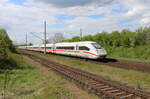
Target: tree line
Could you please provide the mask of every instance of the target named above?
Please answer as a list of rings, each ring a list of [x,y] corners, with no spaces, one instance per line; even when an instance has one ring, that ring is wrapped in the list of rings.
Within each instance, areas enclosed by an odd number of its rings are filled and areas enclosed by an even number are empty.
[[[101,45],[105,47],[134,47],[142,45],[150,45],[150,27],[146,27],[144,28],[140,28],[134,31],[128,30],[130,29],[125,29],[121,31],[114,31],[110,33],[106,32],[96,33],[98,34],[92,35],[88,35],[83,37],[82,40],[83,41],[94,41]],[[81,38],[78,36],[72,38],[71,39],[63,40],[63,42],[74,42],[81,41]]]
[[[15,47],[14,47],[12,42],[8,35],[6,30],[4,29],[0,29],[0,62],[2,59],[6,59],[8,55],[7,54],[7,50],[14,51],[15,51]]]

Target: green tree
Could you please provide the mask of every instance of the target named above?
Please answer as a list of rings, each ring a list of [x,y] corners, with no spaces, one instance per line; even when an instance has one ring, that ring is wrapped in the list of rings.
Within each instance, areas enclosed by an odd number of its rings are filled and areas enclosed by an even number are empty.
[[[110,41],[109,46],[118,47],[122,44],[120,44],[121,39],[120,38],[121,36],[119,32],[118,31],[114,31],[110,34],[109,35],[109,43]]]
[[[5,29],[0,29],[0,53],[1,59],[5,59],[7,56],[6,50],[9,50],[14,51],[15,50],[11,40],[10,39]]]
[[[88,36],[83,37],[83,41],[93,41],[93,36],[92,35],[88,35]]]
[[[140,28],[135,31],[134,32],[129,30],[130,29],[125,29],[119,32],[120,31],[114,31],[111,33],[104,32],[98,33],[94,35],[90,35],[86,36],[83,37],[83,41],[94,41],[101,45],[105,47],[134,47],[142,45],[146,45],[149,44],[150,46],[150,27],[146,27],[144,28]],[[80,37],[76,36],[76,37],[71,38],[73,39],[63,40],[64,41],[71,42],[75,42],[80,41]]]

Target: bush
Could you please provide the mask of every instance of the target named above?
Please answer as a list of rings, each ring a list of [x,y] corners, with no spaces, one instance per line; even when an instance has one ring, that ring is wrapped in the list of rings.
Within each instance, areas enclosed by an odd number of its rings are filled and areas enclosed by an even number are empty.
[[[9,37],[5,29],[0,29],[0,48],[1,52],[7,49],[11,50],[9,51],[14,51],[15,49],[12,43],[12,42]]]
[[[0,29],[0,69],[10,69],[11,68],[10,65],[13,66],[14,62],[13,61],[9,56],[9,51],[13,51],[14,52],[15,51],[15,47],[13,46],[12,42],[7,34],[6,30],[4,29]]]
[[[109,56],[111,57],[122,58],[131,58],[141,60],[150,60],[150,55],[149,57],[150,53],[150,45],[143,45],[144,46],[129,47],[131,48],[117,47],[119,48],[108,47],[106,48]]]

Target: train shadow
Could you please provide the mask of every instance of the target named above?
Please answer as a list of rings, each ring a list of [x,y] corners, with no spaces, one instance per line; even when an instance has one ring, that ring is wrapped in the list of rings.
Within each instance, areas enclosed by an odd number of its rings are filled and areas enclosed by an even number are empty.
[[[98,59],[94,61],[107,63],[112,62],[118,62],[118,60],[117,59],[109,58],[100,58],[102,59]]]
[[[92,61],[90,60],[97,62],[109,63],[110,61],[110,63],[114,62],[118,62],[118,60],[117,59],[109,58],[105,58],[95,59],[91,59],[80,57],[67,55],[60,54],[52,53],[47,53],[47,56],[49,54],[54,55],[67,57],[77,59],[81,59],[87,61]],[[38,52],[43,53],[43,52],[38,51]]]
[[[52,54],[55,55],[62,56],[76,59],[81,59],[87,61],[92,61],[90,60],[98,62],[109,63],[110,61],[110,63],[114,62],[118,62],[118,60],[116,59],[110,58],[106,58],[94,59],[90,59],[81,57],[73,56],[66,55],[56,54]]]

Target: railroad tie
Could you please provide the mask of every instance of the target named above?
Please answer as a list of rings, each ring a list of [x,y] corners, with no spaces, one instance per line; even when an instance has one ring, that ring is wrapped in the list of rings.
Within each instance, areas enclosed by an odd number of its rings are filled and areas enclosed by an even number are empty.
[[[114,88],[112,87],[108,88],[101,89],[102,91],[106,91]]]
[[[96,87],[99,89],[108,88],[110,86],[107,85],[103,85],[105,86]]]
[[[106,91],[109,93],[113,93],[119,91],[118,89],[114,90]]]
[[[97,87],[104,86],[104,84],[93,84],[95,85],[92,84],[93,87]]]
[[[130,98],[134,95],[133,94],[130,94],[120,97],[120,99]]]
[[[112,93],[117,96],[120,95],[125,94],[125,92],[120,92],[116,93]]]

